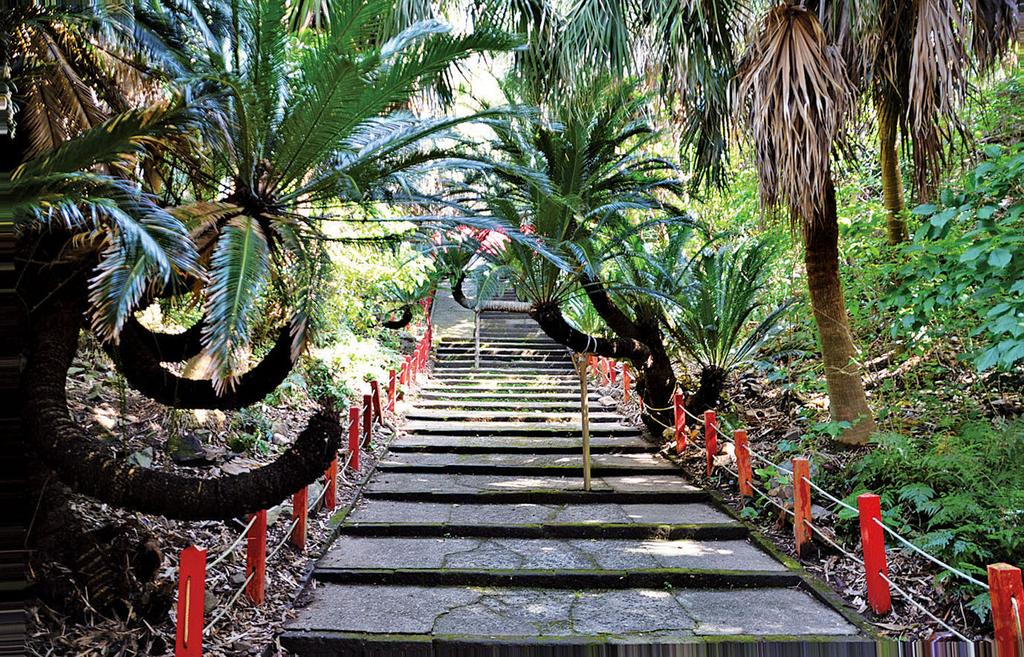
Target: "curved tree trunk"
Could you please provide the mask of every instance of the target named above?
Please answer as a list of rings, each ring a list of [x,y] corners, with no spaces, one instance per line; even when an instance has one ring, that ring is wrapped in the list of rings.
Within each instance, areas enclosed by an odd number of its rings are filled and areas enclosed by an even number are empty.
[[[159,362],[179,362],[191,359],[202,351],[202,332],[205,324],[201,321],[180,333],[173,334],[153,332],[147,329],[133,317],[129,317],[125,324],[125,330],[130,330],[132,334],[136,336],[142,346],[146,347]]]
[[[274,345],[258,364],[237,379],[234,387],[219,394],[210,380],[180,377],[161,366],[162,357],[148,348],[147,343],[149,332],[139,333],[140,325],[127,322],[119,337],[119,345],[106,344],[105,348],[129,384],[139,392],[162,404],[181,409],[236,410],[259,402],[274,390],[288,376],[294,365],[291,356],[291,336],[289,327],[282,328]]]
[[[805,226],[805,263],[812,307],[818,329],[828,391],[832,421],[849,421],[852,426],[840,435],[840,441],[847,444],[864,445],[875,428],[875,423],[867,403],[861,369],[850,329],[839,273],[838,230],[834,188],[830,180],[827,186],[825,211],[818,214]]]
[[[898,154],[897,141],[900,116],[898,109],[892,106],[892,101],[881,99],[876,103],[879,139],[879,155],[883,201],[886,212],[886,235],[888,244],[894,245],[907,241],[908,233],[902,176]]]
[[[411,306],[404,306],[402,310],[402,314],[397,320],[387,320],[382,323],[383,328],[391,330],[399,330],[407,326],[411,321],[413,317],[413,312]]]
[[[591,353],[609,358],[628,359],[639,373],[636,385],[641,398],[647,400],[643,417],[645,424],[656,435],[660,436],[665,426],[671,426],[673,418],[671,404],[675,383],[675,378],[667,355],[654,353],[648,345],[638,340],[626,337],[608,338],[591,336],[578,331],[567,322],[557,304],[549,303],[535,306],[530,315],[550,338],[577,353]]]
[[[110,504],[142,512],[189,520],[234,518],[275,505],[321,475],[340,446],[342,430],[336,414],[324,411],[314,414],[293,445],[272,463],[249,472],[215,477],[189,476],[134,466],[111,451],[108,443],[85,433],[68,413],[66,391],[67,372],[77,351],[79,334],[85,323],[83,314],[86,296],[84,279],[64,286],[62,292],[52,296],[35,311],[31,319],[29,355],[25,368],[22,417],[37,456],[72,490]],[[41,298],[54,286],[43,282],[35,298]]]
[[[483,303],[478,306],[466,297],[463,288],[465,274],[459,276],[452,286],[452,294],[455,301],[462,307],[472,311],[491,312],[502,312],[528,314],[532,312],[533,306],[530,302],[491,300]]]

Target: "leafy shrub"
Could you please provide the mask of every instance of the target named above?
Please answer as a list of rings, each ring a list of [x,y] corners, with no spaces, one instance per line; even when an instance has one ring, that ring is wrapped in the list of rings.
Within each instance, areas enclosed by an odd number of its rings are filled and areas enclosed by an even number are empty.
[[[924,329],[939,337],[962,328],[981,343],[970,355],[980,372],[994,367],[1007,370],[1024,362],[1024,195],[1024,143],[1009,149],[987,145],[985,152],[988,157],[967,178],[964,189],[959,191],[944,190],[938,204],[918,206],[913,212],[924,220],[906,251],[909,262],[901,271],[902,283],[890,297],[889,303],[900,312],[900,321],[894,330],[912,332]]]
[[[347,401],[351,394],[351,390],[343,379],[337,376],[334,370],[325,362],[318,358],[308,358],[304,367],[308,393],[311,398],[322,404],[332,406],[337,409],[344,409],[347,405]]]
[[[233,418],[227,443],[231,450],[238,452],[258,451],[264,454],[267,450],[272,431],[272,423],[265,414],[260,403],[244,408]]]
[[[996,428],[986,421],[966,423],[959,433],[927,439],[913,439],[897,434],[879,434],[873,438],[873,450],[853,465],[848,473],[855,490],[846,501],[855,505],[856,495],[865,492],[880,494],[885,522],[928,552],[983,579],[986,564],[1002,561],[1017,563],[1024,561],[1024,451],[1024,418]],[[840,517],[851,521],[855,514],[844,511]],[[971,606],[982,615],[981,600]],[[852,523],[848,528],[853,535],[857,528]]]

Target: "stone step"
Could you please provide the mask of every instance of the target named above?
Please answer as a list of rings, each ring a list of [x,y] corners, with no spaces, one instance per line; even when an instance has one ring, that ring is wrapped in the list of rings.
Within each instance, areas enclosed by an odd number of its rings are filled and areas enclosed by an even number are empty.
[[[458,378],[467,379],[500,378],[515,376],[524,377],[543,378],[547,376],[560,376],[579,380],[570,364],[551,363],[527,365],[511,364],[506,365],[492,364],[481,364],[480,369],[469,364],[449,363],[436,363],[432,369],[432,377],[454,379]]]
[[[715,540],[643,538],[602,538],[406,537],[382,537],[341,535],[316,565],[314,576],[321,581],[352,583],[494,586],[522,586],[618,588],[666,585],[695,587],[794,586],[800,583],[799,576],[746,540]]]
[[[364,494],[369,495],[396,493],[404,495],[413,494],[453,494],[461,496],[514,494],[521,493],[542,496],[549,493],[580,493],[592,495],[598,498],[605,494],[680,494],[684,497],[695,494],[700,498],[706,492],[690,484],[677,474],[612,475],[592,478],[590,493],[584,492],[582,477],[548,475],[544,476],[525,476],[514,474],[484,475],[468,474],[418,473],[397,473],[384,470],[374,475],[364,488]]]
[[[510,346],[498,344],[490,344],[482,343],[480,347],[480,354],[505,355],[532,355],[560,354],[569,355],[568,349],[556,343],[546,344],[539,344],[527,346],[519,345]],[[472,355],[476,353],[475,343],[471,342],[467,343],[452,344],[447,342],[441,342],[436,349],[436,353],[441,356],[454,355]]]
[[[506,504],[402,501],[362,498],[339,528],[340,533],[371,536],[462,536],[544,538],[684,538],[708,540],[736,540],[748,537],[747,527],[706,503],[625,503],[598,500],[588,497],[574,503],[544,504],[533,502]]]
[[[572,358],[566,354],[554,352],[549,354],[524,354],[518,355],[483,353],[479,357],[480,369],[514,367],[520,369],[528,369],[533,366],[542,367],[552,367],[556,366],[572,370]],[[476,367],[477,360],[475,354],[466,353],[464,354],[448,354],[438,355],[434,360],[434,369],[456,367]]]
[[[485,422],[461,421],[457,420],[439,421],[418,420],[405,422],[402,429],[408,434],[425,435],[433,434],[456,435],[489,436],[496,438],[500,436],[528,437],[533,436],[549,437],[554,436],[576,437],[582,441],[582,426],[578,420],[567,422],[541,424],[529,422],[507,422],[503,421]],[[641,428],[615,423],[596,423],[590,426],[591,437],[604,436],[635,436],[640,434]]]
[[[526,453],[547,454],[553,453],[566,454],[579,453],[581,446],[581,438],[577,436],[504,436],[497,440],[494,436],[425,434],[399,436],[388,448],[392,451],[431,451],[435,452],[470,453],[490,452],[497,453]],[[591,438],[591,453],[625,452],[632,453],[652,451],[654,446],[640,435],[621,436],[595,435]]]
[[[502,454],[479,454],[433,453],[422,454],[397,452],[387,454],[378,462],[378,467],[385,469],[404,467],[420,469],[431,467],[465,468],[502,467],[518,473],[526,468],[545,469],[549,472],[557,472],[563,469],[574,470],[582,469],[582,454],[534,454],[524,453]],[[656,455],[649,453],[636,453],[624,454],[603,453],[592,455],[592,470],[617,468],[642,473],[653,471],[664,472],[678,472],[676,465]]]
[[[513,390],[507,393],[487,392],[465,392],[458,390],[441,391],[436,390],[429,392],[421,392],[417,394],[413,403],[418,407],[429,408],[444,408],[456,411],[460,407],[484,410],[492,408],[496,409],[523,408],[517,401],[527,396],[531,399],[537,399],[530,408],[546,408],[568,412],[571,410],[578,411],[579,405],[579,395],[570,393],[562,395],[558,394],[539,395],[532,393],[528,395]],[[591,411],[608,410],[615,407],[601,403],[602,397],[596,394],[587,395]],[[464,400],[465,406],[457,405]]]
[[[413,408],[406,415],[406,420],[421,420],[450,421],[456,418],[460,421],[471,420],[483,420],[489,423],[499,421],[503,422],[514,421],[536,423],[558,422],[556,423],[580,422],[580,413],[578,408],[573,412],[556,413],[532,411],[501,411],[493,409],[485,410],[460,410],[456,413],[440,410]],[[593,411],[589,413],[589,421],[595,424],[617,423],[621,422],[621,415],[614,412]]]
[[[564,346],[546,337],[537,338],[503,337],[498,336],[487,339],[481,336],[481,345],[491,347],[506,349],[565,349]],[[475,339],[471,337],[465,338],[446,338],[438,343],[439,348],[455,347],[460,348],[474,348],[476,343]]]
[[[838,639],[849,641],[857,636],[858,628],[803,589],[783,587],[738,590],[673,588],[561,589],[516,587],[327,585],[320,587],[310,604],[297,610],[280,640],[287,650],[303,655],[348,655],[387,654],[411,657],[471,653],[455,651],[494,649],[497,644],[527,645],[542,641],[557,641],[561,650],[573,645],[590,646],[588,654],[594,654],[594,641],[605,643],[679,644],[707,637],[740,636],[793,641],[795,636],[811,640]]]

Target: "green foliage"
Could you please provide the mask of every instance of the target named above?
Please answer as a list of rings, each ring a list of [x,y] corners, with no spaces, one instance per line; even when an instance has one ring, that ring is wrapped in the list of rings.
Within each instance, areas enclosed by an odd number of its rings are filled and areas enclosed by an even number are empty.
[[[919,206],[913,212],[923,220],[911,243],[905,250],[908,262],[900,271],[902,283],[890,297],[888,302],[899,311],[899,323],[893,331],[914,332],[922,330],[935,337],[947,336],[953,330],[970,328],[970,334],[981,344],[969,354],[978,370],[1000,369],[1007,370],[1024,363],[1024,182],[1024,143],[1008,149],[995,146],[985,147],[987,158],[967,178],[961,190],[944,190],[938,203]]]
[[[674,346],[704,369],[727,371],[750,360],[780,329],[784,314],[792,302],[788,301],[773,309],[765,309],[763,300],[768,284],[768,275],[774,261],[775,245],[769,238],[762,238],[704,251],[691,263],[677,255],[663,272],[663,285],[658,287],[669,297],[665,305]]]
[[[240,452],[256,451],[262,453],[266,453],[272,433],[272,424],[264,412],[261,403],[241,409],[232,419],[227,444],[233,451]]]
[[[1019,531],[1024,519],[1024,420],[1019,419],[994,427],[988,422],[969,422],[958,433],[929,439],[884,433],[873,438],[873,450],[851,466],[847,475],[855,492],[846,499],[855,505],[856,494],[870,491],[881,495],[885,521],[898,531],[911,536],[915,545],[970,573],[983,574],[985,565],[999,561],[1018,563],[1024,560],[1024,532]],[[840,516],[849,519],[853,513],[845,510]]]
[[[329,364],[316,357],[311,357],[305,360],[304,369],[308,393],[311,398],[319,403],[341,410],[348,406],[348,400],[352,393],[345,380],[338,376]]]

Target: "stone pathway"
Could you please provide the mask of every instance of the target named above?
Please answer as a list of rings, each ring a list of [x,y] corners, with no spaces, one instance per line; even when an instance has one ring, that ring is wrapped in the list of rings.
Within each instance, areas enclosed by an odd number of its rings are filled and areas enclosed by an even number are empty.
[[[616,646],[733,639],[863,641],[862,625],[817,584],[770,552],[734,517],[685,480],[674,466],[652,452],[650,443],[592,393],[593,492],[582,491],[578,387],[568,353],[539,333],[527,318],[485,314],[481,370],[473,370],[472,338],[466,336],[466,317],[450,311],[452,318],[437,350],[433,374],[416,398],[402,431],[341,527],[339,537],[315,568],[313,592],[281,639],[284,646],[298,655],[424,655],[481,654],[497,646],[551,644],[589,654],[587,646],[604,644],[604,654],[617,654]]]

